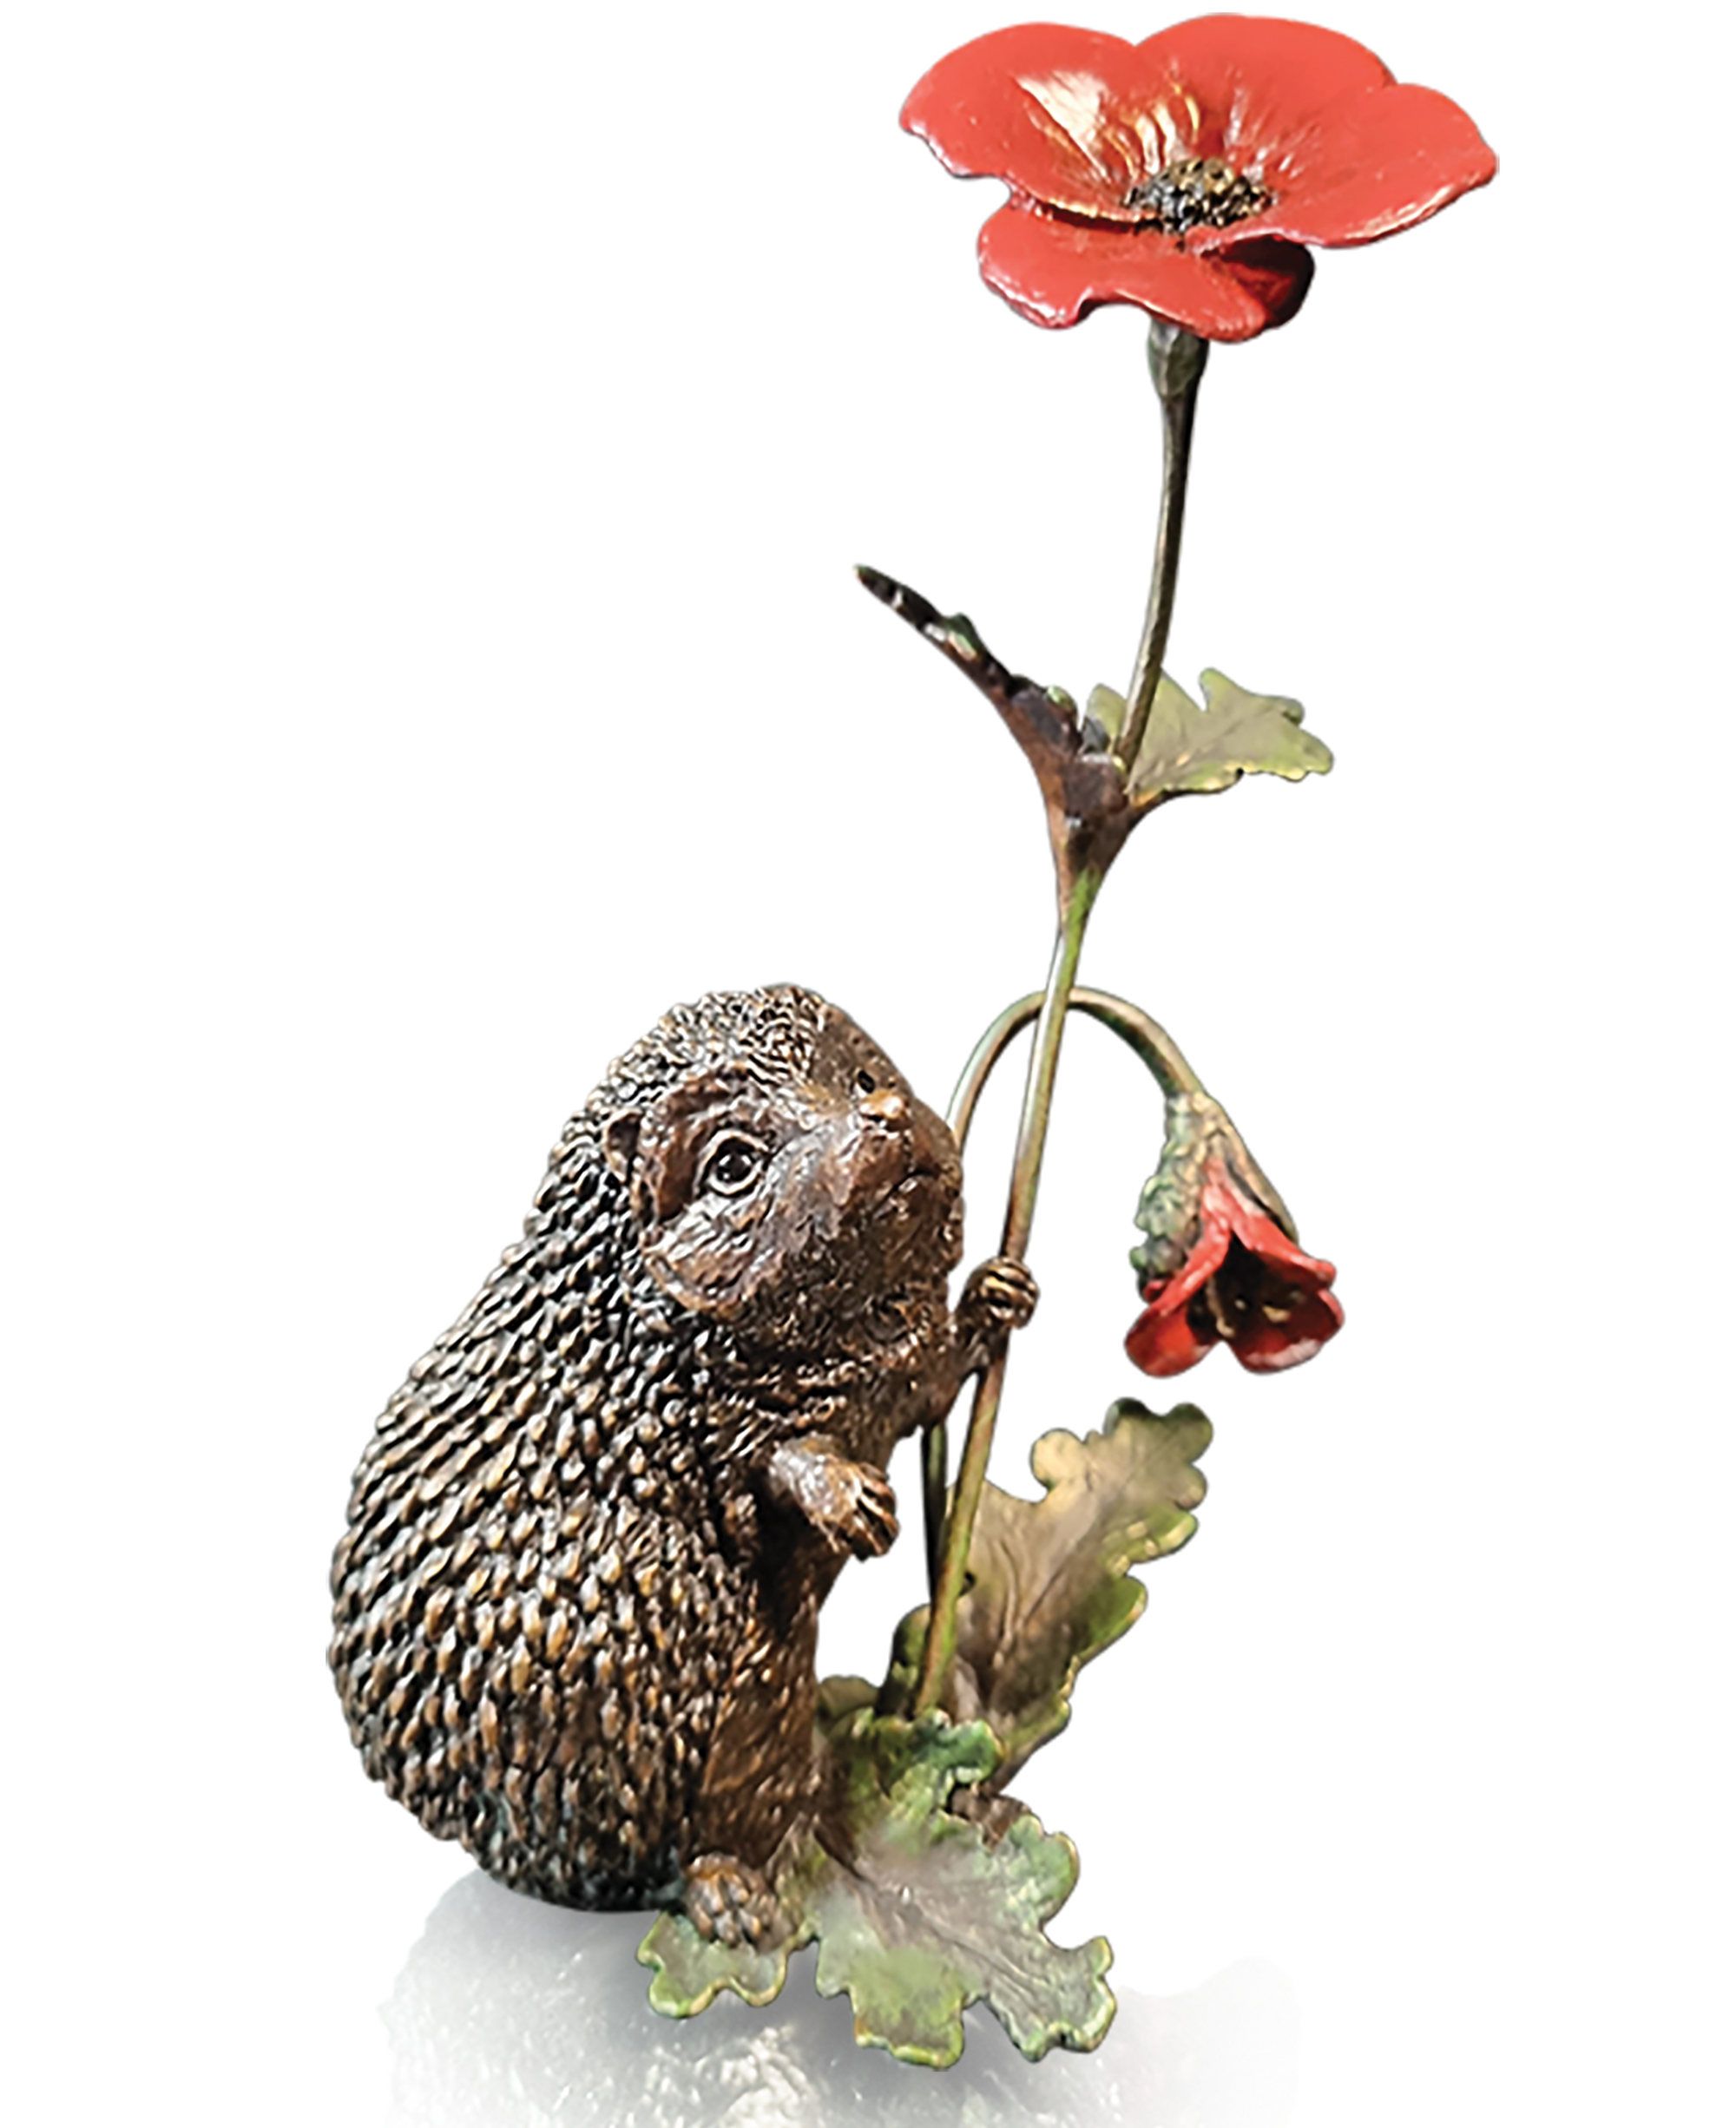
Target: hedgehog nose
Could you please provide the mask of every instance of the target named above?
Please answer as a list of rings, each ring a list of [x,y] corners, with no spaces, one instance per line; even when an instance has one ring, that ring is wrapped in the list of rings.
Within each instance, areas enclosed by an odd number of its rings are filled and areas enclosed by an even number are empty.
[[[859,1107],[859,1114],[890,1126],[902,1125],[909,1114],[909,1107],[904,1095],[896,1088],[886,1087],[878,1089],[863,1100]]]

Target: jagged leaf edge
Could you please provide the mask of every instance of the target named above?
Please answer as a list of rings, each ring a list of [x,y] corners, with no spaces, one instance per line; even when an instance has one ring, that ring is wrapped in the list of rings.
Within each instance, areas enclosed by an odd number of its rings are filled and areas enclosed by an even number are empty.
[[[858,2043],[884,2046],[898,2059],[936,2068],[950,2066],[963,2050],[963,2012],[983,2000],[1026,2059],[1039,2059],[1056,2045],[1088,2052],[1101,2041],[1115,2015],[1115,2000],[1103,1978],[1113,1956],[1107,1939],[1098,1936],[1071,1948],[1055,1944],[1045,1928],[1077,1883],[1078,1849],[1065,1834],[1049,1833],[1033,1812],[1018,1805],[1014,1821],[992,1839],[979,1824],[946,1808],[945,1800],[957,1786],[980,1786],[991,1779],[1000,1757],[999,1744],[985,1723],[954,1724],[937,1713],[911,1721],[860,1710],[845,1717],[832,1739],[833,1750],[863,1747],[862,1757],[911,1744],[904,1776],[877,1788],[880,1822],[931,1827],[938,1836],[928,1844],[973,1842],[979,1863],[1021,1858],[1029,1867],[1006,1887],[1012,1906],[1027,1905],[1026,1920],[1013,1931],[1014,1945],[1029,1952],[1034,1938],[1049,1963],[1048,2013],[1022,2019],[1017,2004],[996,1993],[993,1961],[984,1960],[969,1939],[946,1933],[921,1905],[919,1884],[904,1887],[943,1959],[950,1961],[957,1980],[956,2004],[934,2022],[931,2045],[878,2029],[862,1999],[872,1991],[853,1986],[842,1947],[829,1951],[824,1908],[846,1898],[890,1964],[898,1961],[898,1946],[888,1944],[863,1895],[890,1903],[888,1891],[865,1873],[834,1862],[815,1887],[812,1910],[820,1946],[815,1987],[825,1996],[850,1993]],[[957,1755],[942,1760],[939,1770],[949,1775],[927,1812],[899,1810],[898,1797],[924,1751],[936,1748]],[[1029,1991],[1041,2004],[1044,1985],[1014,1947],[999,1961],[1024,1978]],[[1077,2015],[1061,2006],[1058,1981],[1063,1974],[1086,1997],[1088,2006]],[[829,1941],[838,1947],[852,1931],[834,1926]],[[978,1764],[973,1779],[966,1770],[974,1754]]]
[[[1052,1719],[1021,1720],[1009,1731],[995,1731],[1003,1755],[1002,1766],[990,1780],[991,1788],[1013,1777],[1037,1750],[1066,1730],[1072,1718],[1074,1691],[1082,1669],[1122,1638],[1145,1611],[1149,1592],[1130,1570],[1178,1553],[1198,1532],[1196,1508],[1206,1495],[1207,1482],[1196,1466],[1213,1439],[1211,1422],[1197,1406],[1186,1402],[1162,1414],[1152,1413],[1136,1397],[1118,1398],[1108,1409],[1103,1426],[1082,1437],[1064,1429],[1052,1429],[1039,1439],[1031,1451],[1032,1472],[1044,1489],[1035,1501],[989,1485],[984,1490],[1009,1509],[1041,1514],[1062,1478],[1045,1478],[1039,1460],[1054,1460],[1055,1443],[1069,1442],[1087,1460],[1104,1452],[1123,1426],[1138,1421],[1174,1435],[1200,1429],[1197,1446],[1180,1443],[1181,1469],[1194,1479],[1190,1499],[1167,1501],[1175,1518],[1162,1539],[1141,1554],[1135,1553],[1117,1573],[1103,1572],[1098,1583],[1116,1590],[1127,1584],[1123,1613],[1107,1633],[1068,1658],[1063,1677],[1052,1694],[1030,1703],[1033,1708],[1053,1708]],[[891,1666],[881,1698],[889,1707],[908,1706],[929,1612],[923,1605],[906,1614],[895,1632]],[[860,1691],[860,1680],[848,1681]]]
[[[1203,790],[1164,781],[1161,761],[1153,752],[1165,726],[1154,719],[1141,745],[1141,755],[1128,778],[1130,802],[1141,811],[1167,798],[1221,798],[1252,777],[1267,777],[1279,783],[1306,783],[1308,777],[1330,778],[1338,767],[1338,752],[1308,724],[1308,706],[1297,693],[1268,693],[1264,687],[1247,687],[1224,667],[1204,663],[1194,675],[1194,693],[1164,667],[1153,711],[1168,703],[1173,716],[1191,709],[1199,716],[1224,715],[1213,698],[1230,687],[1277,708],[1316,758],[1298,766],[1263,766],[1258,762],[1224,762],[1220,765],[1229,779]],[[1101,679],[1088,686],[1080,710],[1108,733],[1112,745],[1126,719],[1127,694]]]

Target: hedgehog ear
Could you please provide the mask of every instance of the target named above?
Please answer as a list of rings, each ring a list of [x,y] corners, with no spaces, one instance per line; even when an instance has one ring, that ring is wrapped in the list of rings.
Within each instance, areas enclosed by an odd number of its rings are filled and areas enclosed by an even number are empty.
[[[626,1181],[629,1177],[637,1150],[642,1117],[638,1111],[628,1109],[617,1112],[605,1122],[602,1135],[605,1158],[611,1171],[620,1180]]]

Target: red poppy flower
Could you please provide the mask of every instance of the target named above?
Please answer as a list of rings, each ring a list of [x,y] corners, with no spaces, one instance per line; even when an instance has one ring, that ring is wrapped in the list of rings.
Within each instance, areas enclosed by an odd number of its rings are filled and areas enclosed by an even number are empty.
[[[1313,262],[1302,246],[1364,244],[1419,221],[1495,174],[1496,160],[1464,111],[1433,90],[1398,83],[1376,56],[1348,37],[1301,23],[1225,15],[1186,22],[1139,43],[1078,29],[1036,23],[988,34],[944,57],[911,92],[901,117],[954,174],[1002,177],[1013,196],[982,230],[978,259],[988,283],[1029,319],[1050,326],[1070,325],[1099,303],[1130,302],[1208,339],[1241,340],[1292,317],[1305,293]]]
[[[1226,1343],[1243,1366],[1255,1372],[1274,1372],[1312,1358],[1343,1324],[1343,1309],[1331,1290],[1335,1267],[1301,1251],[1287,1212],[1220,1107],[1205,1095],[1172,1099],[1167,1137],[1161,1166],[1144,1192],[1137,1221],[1151,1238],[1132,1253],[1147,1305],[1125,1341],[1129,1356],[1147,1373],[1161,1377],[1182,1372],[1200,1362],[1217,1342]]]

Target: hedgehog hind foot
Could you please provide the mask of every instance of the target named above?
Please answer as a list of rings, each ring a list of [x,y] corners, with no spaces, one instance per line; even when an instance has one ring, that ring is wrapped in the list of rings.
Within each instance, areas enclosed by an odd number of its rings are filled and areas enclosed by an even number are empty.
[[[727,1855],[714,1853],[700,1856],[686,1869],[682,1901],[684,1909],[700,1936],[726,1947],[756,1946],[774,1934],[778,1919],[778,1901],[770,1883],[760,1871]]]

